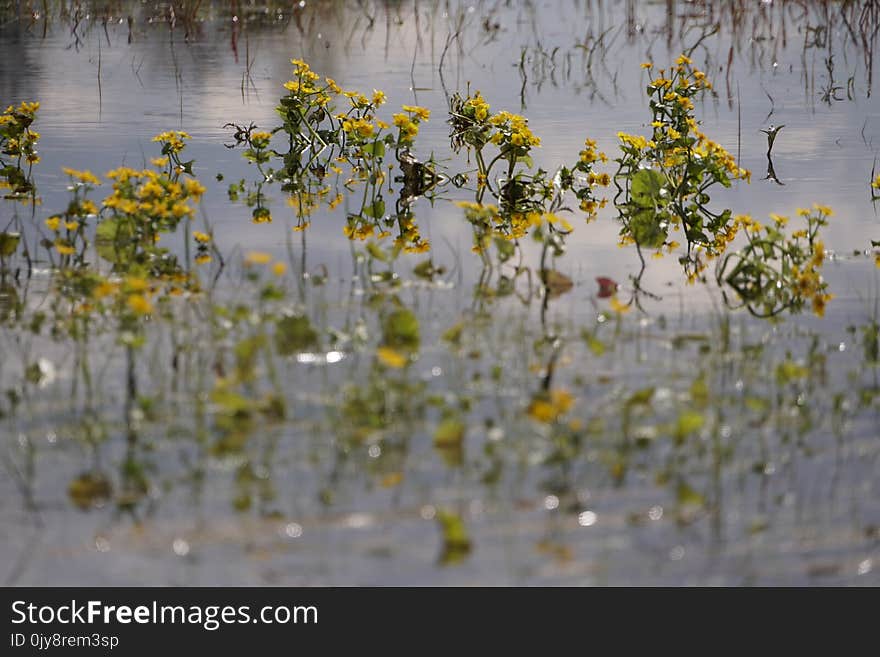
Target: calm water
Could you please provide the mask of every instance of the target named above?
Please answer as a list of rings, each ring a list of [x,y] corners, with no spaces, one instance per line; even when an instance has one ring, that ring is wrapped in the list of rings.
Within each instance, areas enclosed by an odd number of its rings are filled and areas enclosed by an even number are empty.
[[[301,8],[249,5],[245,12],[210,2],[192,22],[179,17],[172,30],[165,4],[112,3],[110,14],[32,16],[9,9],[0,15],[0,97],[4,105],[39,99],[40,156],[33,175],[43,204],[2,208],[0,228],[17,216],[33,243],[44,219],[68,203],[63,165],[102,173],[123,163],[138,168],[157,153],[151,136],[170,128],[189,132],[196,173],[207,188],[197,222],[208,221],[226,262],[208,301],[181,305],[166,325],[154,321],[136,363],[138,410],[133,419],[126,397],[126,352],[110,331],[83,344],[8,322],[0,326],[0,387],[23,398],[14,413],[5,399],[1,409],[0,561],[6,583],[20,585],[131,584],[879,584],[880,540],[877,325],[878,275],[870,250],[880,228],[869,185],[880,141],[880,106],[873,91],[874,39],[835,4],[768,2],[733,13],[729,3],[566,2],[301,3]],[[591,225],[578,221],[556,268],[574,280],[573,290],[549,302],[543,322],[540,301],[478,295],[481,264],[450,185],[433,204],[422,198],[415,206],[419,227],[448,273],[429,284],[411,273],[424,256],[401,255],[393,286],[371,279],[342,233],[344,214],[319,211],[307,232],[292,233],[295,217],[276,188],[269,191],[273,223],[251,224],[249,209],[226,198],[229,182],[257,177],[231,143],[230,122],[270,128],[294,56],[348,88],[386,91],[391,109],[408,102],[432,109],[414,150],[451,174],[469,165],[449,152],[447,94],[480,88],[493,107],[524,114],[543,143],[534,160],[549,170],[574,158],[588,135],[613,159],[619,131],[647,134],[644,61],[668,62],[699,42],[691,56],[715,83],[716,94],[696,104],[705,131],[753,171],[753,181],[713,195],[713,203],[761,218],[822,202],[836,210],[824,237],[830,260],[823,271],[835,296],[824,319],[800,314],[772,324],[726,309],[715,285],[687,286],[675,256],[647,262],[645,311],[612,317],[595,295],[597,275],[623,282],[640,269],[636,251],[617,247],[619,225],[610,204]],[[209,322],[211,303],[250,304],[255,292],[242,280],[242,253],[261,250],[290,264],[289,303],[319,328],[321,349],[260,366],[259,390],[281,389],[288,409],[283,422],[259,418],[231,449],[210,400],[219,358],[230,358],[250,319],[220,336],[223,322]],[[420,319],[419,359],[404,371],[383,371],[373,358],[384,311],[375,300],[392,298]],[[576,399],[564,428],[533,422],[524,411],[548,373]],[[29,312],[51,308],[52,271],[40,261],[26,286]],[[70,489],[84,474],[101,475],[109,490],[77,509]],[[451,416],[465,429],[459,449],[436,448],[437,429]],[[444,513],[465,526],[470,549],[444,549]],[[768,125],[784,125],[772,150],[776,181],[765,179]],[[23,382],[28,366],[44,357],[53,371],[31,385]],[[698,429],[677,429],[687,412],[701,416]],[[440,339],[458,321],[464,326],[459,342]],[[83,354],[88,354],[93,381],[83,381]],[[168,237],[169,247],[182,251],[180,235]]]

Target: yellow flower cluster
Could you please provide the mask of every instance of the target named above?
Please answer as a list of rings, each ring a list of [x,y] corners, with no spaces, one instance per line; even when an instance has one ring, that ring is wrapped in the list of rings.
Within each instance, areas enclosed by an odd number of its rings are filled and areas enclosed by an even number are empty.
[[[412,216],[407,216],[398,220],[400,234],[394,241],[395,246],[407,253],[422,253],[427,252],[431,249],[429,241],[422,238]]]
[[[267,148],[271,140],[272,134],[264,131],[255,131],[250,134],[250,142],[253,148],[260,150]]]
[[[182,151],[185,147],[185,141],[192,138],[188,133],[181,131],[166,131],[155,136],[151,141],[163,144],[163,154],[172,153],[176,154]]]
[[[497,129],[490,141],[498,146],[509,145],[526,150],[532,147],[538,147],[542,144],[540,138],[533,134],[528,125],[528,120],[523,116],[505,111],[500,111],[491,117],[488,122]]]
[[[174,223],[182,218],[194,216],[194,209],[188,204],[192,201],[198,201],[205,192],[205,188],[196,179],[187,179],[182,182],[175,180],[167,175],[150,169],[138,170],[126,167],[121,167],[107,173],[107,177],[113,181],[113,193],[103,200],[103,206],[110,209],[113,213],[137,217],[140,221],[157,220]]]
[[[375,228],[373,224],[365,222],[359,222],[355,223],[349,222],[343,228],[343,234],[350,240],[364,241],[375,234]]]
[[[419,131],[419,124],[423,121],[428,121],[430,116],[430,110],[419,106],[402,105],[403,112],[394,114],[393,117],[393,123],[399,130],[399,135],[398,140],[400,144],[412,144]]]
[[[34,121],[40,106],[40,102],[22,102],[17,107],[10,104],[0,116],[0,165],[5,164],[2,156],[8,156],[16,158],[15,168],[20,167],[22,158],[29,166],[38,163],[40,159],[36,149],[36,145],[41,135],[30,127]],[[11,176],[4,175],[5,179],[11,183]]]
[[[592,164],[598,161],[603,163],[607,163],[607,157],[605,153],[597,151],[597,145],[595,141],[591,139],[587,139],[585,142],[585,148],[579,152],[579,160],[584,164]]]
[[[364,118],[353,118],[349,119],[343,119],[342,124],[342,128],[345,133],[355,137],[359,141],[371,137],[374,133],[376,129],[372,122]]]
[[[488,119],[490,115],[490,105],[483,97],[478,89],[473,97],[468,98],[464,105],[464,112],[466,116],[478,122],[482,122]]]

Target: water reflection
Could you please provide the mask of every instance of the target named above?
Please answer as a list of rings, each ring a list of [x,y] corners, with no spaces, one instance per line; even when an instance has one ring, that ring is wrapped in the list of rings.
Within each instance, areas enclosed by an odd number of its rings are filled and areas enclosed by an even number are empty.
[[[648,133],[638,60],[671,61],[683,50],[717,73],[716,93],[698,107],[709,131],[749,166],[764,167],[767,86],[773,119],[787,124],[772,150],[787,184],[742,186],[712,200],[756,217],[821,200],[837,209],[827,241],[830,250],[866,249],[872,232],[866,183],[874,153],[850,128],[870,118],[873,38],[859,39],[859,6],[712,3],[582,3],[550,12],[537,6],[318,3],[303,8],[207,5],[199,18],[168,6],[116,3],[102,11],[2,18],[0,50],[28,74],[3,69],[0,90],[11,101],[41,99],[41,161],[33,177],[43,204],[5,204],[0,267],[0,421],[4,438],[1,515],[7,583],[497,583],[860,583],[876,573],[876,504],[877,317],[866,287],[873,262],[837,262],[827,278],[839,297],[824,324],[809,318],[769,325],[711,309],[715,292],[681,286],[680,263],[617,249],[619,227],[610,208],[588,227],[541,219],[541,242],[531,243],[516,222],[552,180],[509,172],[488,182],[470,215],[447,201],[480,192],[476,155],[448,157],[447,99],[481,90],[495,104],[529,114],[529,130],[543,142],[527,154],[550,172],[582,149],[584,135],[597,137],[596,152],[618,153],[614,133]],[[160,250],[115,234],[93,255],[89,207],[70,209],[64,165],[97,170],[150,165],[153,135],[175,127],[190,132],[195,171],[206,187],[196,232],[163,230]],[[340,163],[341,149],[303,151],[255,135],[279,122],[274,110],[294,55],[350,88],[382,87],[390,99],[431,109],[415,145]],[[94,279],[91,264],[117,265],[119,248],[134,246],[138,265],[164,263],[142,283],[139,271]],[[648,314],[632,312],[617,284],[642,269],[629,285]],[[243,148],[223,149],[230,121],[237,125]],[[42,220],[68,207],[53,229]],[[259,161],[270,146],[281,165]],[[526,134],[509,120],[505,138]],[[850,61],[845,88],[836,65]]]

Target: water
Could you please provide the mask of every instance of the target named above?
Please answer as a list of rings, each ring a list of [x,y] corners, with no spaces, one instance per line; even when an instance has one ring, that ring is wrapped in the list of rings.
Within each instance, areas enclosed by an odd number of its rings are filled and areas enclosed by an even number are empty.
[[[782,2],[733,11],[727,3],[369,3],[309,3],[301,8],[210,3],[193,22],[179,11],[172,30],[166,5],[122,3],[82,16],[0,13],[0,90],[4,105],[39,99],[40,162],[33,171],[41,206],[4,206],[1,227],[13,219],[33,245],[47,215],[67,206],[65,166],[101,173],[122,164],[140,168],[157,154],[152,135],[175,128],[193,135],[186,152],[206,190],[193,229],[210,228],[226,266],[198,269],[206,290],[147,323],[145,346],[130,352],[120,342],[113,315],[97,320],[84,340],[53,319],[34,336],[26,327],[35,311],[54,317],[54,275],[44,254],[16,294],[26,299],[26,318],[0,328],[0,388],[13,392],[0,403],[4,474],[0,480],[0,549],[6,583],[19,585],[148,584],[877,584],[879,552],[876,334],[878,281],[870,240],[880,238],[870,185],[879,125],[872,87],[873,41],[854,40],[858,11],[811,2],[805,14]],[[496,109],[523,113],[542,142],[534,163],[550,170],[576,158],[586,136],[617,158],[617,132],[648,134],[645,59],[662,66],[699,42],[691,57],[714,81],[716,94],[696,102],[703,129],[753,171],[753,181],[712,195],[713,205],[759,218],[822,202],[836,210],[824,235],[829,261],[822,270],[835,297],[823,319],[804,313],[770,324],[727,309],[715,284],[688,286],[675,256],[647,260],[642,307],[618,317],[596,293],[596,276],[626,282],[641,269],[634,249],[617,247],[620,226],[610,205],[588,226],[579,217],[554,268],[573,279],[573,289],[547,303],[521,279],[512,296],[478,294],[482,261],[470,251],[473,233],[452,200],[468,195],[447,184],[436,202],[421,198],[413,208],[440,274],[431,283],[412,274],[427,255],[400,255],[390,283],[370,276],[384,269],[343,236],[344,212],[356,211],[357,195],[348,195],[336,213],[316,211],[307,231],[294,233],[296,218],[275,186],[268,191],[273,223],[254,225],[248,208],[227,198],[228,183],[259,176],[234,148],[228,122],[270,128],[295,56],[349,89],[386,91],[385,120],[401,103],[423,105],[433,112],[416,141],[415,153],[449,175],[474,165],[449,150],[447,93],[479,89]],[[254,376],[234,389],[250,404],[244,421],[214,394],[236,370],[236,347],[270,330],[282,313],[306,314],[320,338],[306,350],[259,359]],[[409,308],[420,323],[418,358],[404,369],[386,368],[375,356],[389,314]],[[261,304],[241,257],[257,250],[287,264],[284,301]],[[545,380],[575,398],[557,422],[539,423],[528,412]],[[785,124],[772,150],[775,181],[767,180],[766,127]],[[464,548],[442,524],[444,513],[463,522],[468,537]],[[540,249],[525,240],[524,265],[536,269]],[[168,233],[161,241],[183,257],[185,237]],[[52,366],[28,382],[27,370],[42,357]],[[273,395],[285,404],[283,420],[266,405]],[[445,425],[454,446],[437,446]],[[459,339],[440,337],[461,322]]]

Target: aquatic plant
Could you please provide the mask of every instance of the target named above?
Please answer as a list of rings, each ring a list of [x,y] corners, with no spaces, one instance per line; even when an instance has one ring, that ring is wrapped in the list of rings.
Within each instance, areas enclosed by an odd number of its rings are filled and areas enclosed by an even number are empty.
[[[784,311],[799,312],[808,302],[816,316],[824,316],[826,305],[834,296],[827,292],[828,286],[820,274],[826,257],[824,243],[820,238],[820,229],[826,225],[833,212],[830,207],[815,204],[812,209],[798,209],[797,213],[806,223],[806,227],[787,234],[788,217],[771,213],[771,223],[763,225],[745,214],[735,217],[736,225],[742,228],[748,239],[746,246],[734,253],[729,253],[720,260],[716,272],[716,278],[726,298],[725,284],[733,290],[739,302],[756,316],[771,317]]]
[[[739,167],[732,155],[722,146],[705,135],[694,115],[694,98],[712,87],[704,72],[695,68],[689,56],[681,55],[669,69],[661,69],[646,89],[652,116],[653,133],[650,138],[618,132],[621,154],[614,180],[620,192],[616,205],[620,213],[622,244],[634,243],[641,247],[659,249],[665,246],[673,250],[677,246],[670,233],[683,230],[687,249],[683,261],[692,282],[706,267],[706,260],[719,256],[735,236],[731,209],[715,212],[708,208],[712,186],[719,185],[729,187],[734,180],[750,181],[750,172]],[[644,68],[653,72],[653,64],[645,63]]]
[[[17,106],[9,105],[0,115],[0,187],[9,190],[4,198],[11,199],[25,199],[35,191],[31,177],[32,166],[41,160],[36,147],[41,135],[32,128],[40,106],[40,102],[22,102]]]

